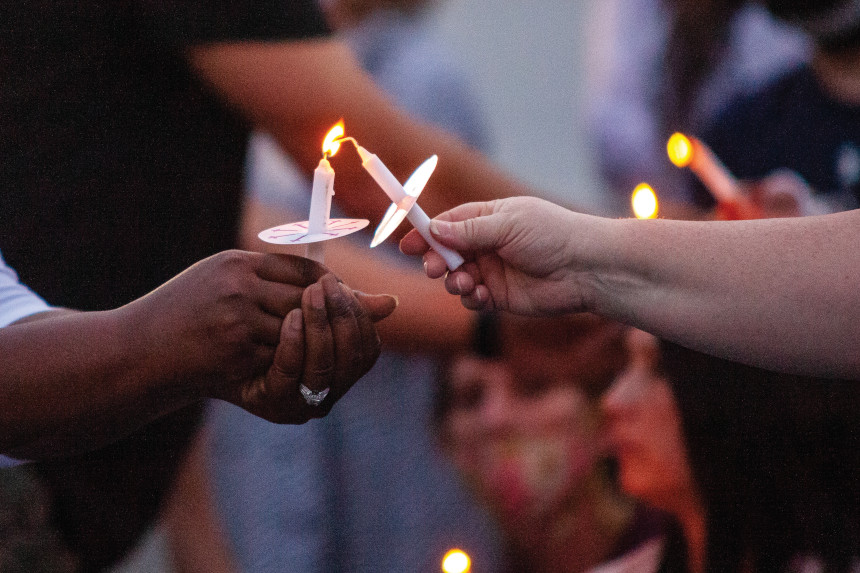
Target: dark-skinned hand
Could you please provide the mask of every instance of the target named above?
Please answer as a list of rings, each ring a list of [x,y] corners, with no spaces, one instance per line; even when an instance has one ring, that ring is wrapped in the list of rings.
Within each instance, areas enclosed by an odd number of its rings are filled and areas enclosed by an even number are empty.
[[[145,337],[142,344],[158,363],[150,366],[178,380],[195,381],[191,389],[177,383],[176,392],[225,399],[267,419],[281,423],[300,423],[324,414],[350,386],[372,366],[379,354],[379,341],[373,322],[390,314],[397,304],[393,296],[357,294],[337,281],[322,264],[298,256],[229,251],[202,260],[151,293],[121,310],[133,313]],[[302,381],[313,390],[331,386],[330,396],[319,408],[306,405],[297,386]]]

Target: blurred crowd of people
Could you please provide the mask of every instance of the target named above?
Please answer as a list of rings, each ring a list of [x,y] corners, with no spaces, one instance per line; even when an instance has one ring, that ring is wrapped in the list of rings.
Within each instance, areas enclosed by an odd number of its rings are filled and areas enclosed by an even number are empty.
[[[396,294],[397,310],[376,327],[383,346],[379,358],[359,355],[337,398],[375,361],[375,367],[319,421],[313,411],[282,420],[247,397],[248,387],[140,395],[146,411],[120,430],[112,417],[80,424],[87,411],[48,428],[47,450],[1,440],[4,455],[33,461],[0,470],[0,572],[113,571],[149,536],[164,540],[158,563],[126,562],[123,570],[231,573],[366,571],[437,571],[444,552],[457,546],[471,555],[473,572],[628,573],[816,572],[860,570],[860,387],[851,381],[782,374],[704,354],[594,314],[532,318],[467,310],[391,245],[369,251],[363,234],[327,244],[325,265],[353,289]],[[125,306],[166,282],[161,298],[183,307],[207,285],[167,282],[197,261],[224,249],[274,250],[256,237],[260,229],[304,218],[323,133],[339,119],[402,180],[426,156],[438,153],[441,164],[421,202],[431,215],[460,203],[540,193],[506,175],[478,152],[492,154],[492,137],[465,65],[425,27],[435,0],[246,0],[221,8],[198,0],[79,5],[71,0],[41,0],[0,9],[2,87],[0,91],[0,275],[18,283],[4,259],[44,301],[7,321],[10,337],[27,315],[62,306],[97,313]],[[714,219],[716,203],[706,187],[665,159],[665,140],[676,130],[700,136],[748,190],[786,171],[798,183],[787,205],[757,193],[761,217],[800,216],[803,193],[833,213],[860,205],[860,3],[853,0],[625,0],[594,3],[589,65],[594,68],[586,107],[590,139],[619,216],[636,182],[652,181],[669,213],[692,219]],[[331,160],[337,172],[334,212],[378,220],[386,204],[348,149]],[[292,305],[311,313],[310,291],[320,282],[338,345],[331,280],[303,268],[278,281],[296,283]],[[277,328],[255,377],[274,385],[270,363],[284,364]],[[368,332],[361,308],[375,305],[358,294],[349,311]],[[135,411],[127,403],[96,402],[98,413]],[[253,302],[281,322],[290,311]],[[20,419],[3,413],[0,426],[7,435]],[[169,331],[155,346],[174,347]]]

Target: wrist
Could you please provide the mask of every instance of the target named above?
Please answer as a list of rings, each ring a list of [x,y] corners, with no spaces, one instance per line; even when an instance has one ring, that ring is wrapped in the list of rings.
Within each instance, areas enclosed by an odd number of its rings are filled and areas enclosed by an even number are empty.
[[[591,310],[604,316],[632,325],[637,325],[640,313],[652,301],[659,291],[658,281],[664,276],[665,268],[659,266],[668,254],[659,254],[658,248],[666,221],[658,220],[617,219],[607,220],[598,239],[602,244],[593,263],[593,289],[591,295]]]
[[[626,242],[625,236],[628,232],[625,226],[628,220],[583,215],[573,222],[577,231],[575,240],[571,242],[571,252],[568,256],[568,270],[576,279],[581,299],[580,310],[605,314],[611,312],[617,297],[617,288],[626,281],[620,276],[623,272],[624,246]]]
[[[570,311],[593,311],[599,301],[601,283],[605,265],[605,252],[609,242],[607,225],[611,220],[567,210],[564,219],[560,222],[568,237],[562,255],[561,273],[564,281],[571,283],[573,296]]]
[[[160,313],[154,311],[145,303],[145,299],[140,299],[113,311],[109,311],[124,353],[123,359],[127,365],[126,371],[136,384],[140,385],[140,393],[158,401],[172,409],[186,404],[203,397],[203,385],[200,381],[201,376],[194,374],[185,362],[194,358],[186,356],[177,360],[178,356],[184,354],[174,347],[180,342],[169,336],[169,331],[160,318]]]

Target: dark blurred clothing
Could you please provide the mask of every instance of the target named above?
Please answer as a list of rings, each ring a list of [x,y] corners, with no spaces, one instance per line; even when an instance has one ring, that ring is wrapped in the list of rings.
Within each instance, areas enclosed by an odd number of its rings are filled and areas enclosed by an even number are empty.
[[[25,469],[8,470],[0,470],[0,571],[7,573],[73,573],[77,567],[77,563],[49,523],[49,499],[38,479],[30,472]]]
[[[96,311],[125,304],[151,290],[200,259],[233,245],[242,184],[243,161],[249,126],[190,71],[183,52],[194,44],[292,38],[325,33],[325,28],[311,1],[283,2],[257,0],[217,3],[214,9],[207,1],[113,1],[37,0],[0,7],[0,158],[0,246],[8,263],[17,270],[23,282],[54,304]]]
[[[700,136],[735,97],[751,94],[796,65],[809,59],[812,47],[804,33],[775,19],[758,3],[748,2],[737,10],[726,24],[720,40],[712,48],[710,58],[692,92],[671,93],[682,88],[667,67],[673,28],[673,3],[662,0],[604,0],[594,3],[597,16],[593,24],[599,31],[594,34],[589,73],[588,126],[597,151],[595,157],[624,213],[628,213],[629,196],[634,186],[643,181],[649,182],[662,198],[686,203],[691,199],[686,193],[684,175],[668,161],[665,148],[667,137],[676,129]],[[676,116],[680,102],[687,108],[687,121],[664,126],[665,118]],[[689,50],[679,50],[678,64],[682,59],[688,64],[696,55]],[[694,41],[700,45],[707,40],[697,36]]]
[[[708,572],[753,571],[788,571],[790,563],[809,557],[819,560],[823,571],[850,571],[860,555],[860,490],[856,487],[860,469],[860,433],[855,422],[860,406],[860,389],[855,381],[818,379],[775,373],[710,356],[662,341],[662,368],[671,386],[681,417],[687,454],[696,486],[706,511]]]
[[[0,5],[0,249],[25,282],[52,304],[90,311],[116,307],[143,295],[203,257],[233,246],[242,190],[243,161],[249,126],[192,73],[184,54],[188,48],[205,43],[277,40],[323,35],[327,30],[314,1],[238,0],[211,3],[204,0],[34,0]],[[122,554],[153,519],[201,413],[193,407],[170,417],[103,451],[36,467],[56,495],[55,517],[86,570],[98,570]]]
[[[668,538],[675,526],[671,517],[664,513],[644,505],[638,505],[630,523],[621,535],[611,552],[604,561],[583,573],[670,573],[664,567],[668,545],[672,540]],[[521,573],[534,571],[534,566],[527,555],[518,559],[515,555],[508,555],[508,560],[502,573]]]
[[[848,105],[836,100],[825,92],[808,66],[802,66],[779,79],[755,95],[738,100],[731,105],[704,137],[705,141],[729,169],[740,179],[758,180],[781,168],[789,168],[803,177],[821,199],[827,202],[832,212],[850,209],[860,206],[860,107]],[[696,202],[709,207],[714,201],[701,185],[696,185]]]

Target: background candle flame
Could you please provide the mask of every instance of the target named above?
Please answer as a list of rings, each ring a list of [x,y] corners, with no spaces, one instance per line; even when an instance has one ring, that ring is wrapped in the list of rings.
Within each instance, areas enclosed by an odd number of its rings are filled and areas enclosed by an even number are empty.
[[[673,164],[680,168],[688,166],[693,159],[694,149],[692,142],[688,137],[680,133],[675,133],[669,139],[667,143],[667,150],[669,158]]]
[[[341,120],[327,133],[324,139],[322,147],[323,154],[327,156],[334,156],[338,151],[341,144],[338,140],[344,136],[345,132],[345,126],[343,120]]]
[[[463,551],[459,549],[452,549],[445,554],[442,563],[442,571],[445,573],[468,573],[471,569],[471,561],[468,555]]]
[[[658,202],[656,194],[651,186],[646,183],[642,183],[634,189],[631,199],[631,203],[634,214],[639,219],[651,219],[656,218],[658,211]]]

